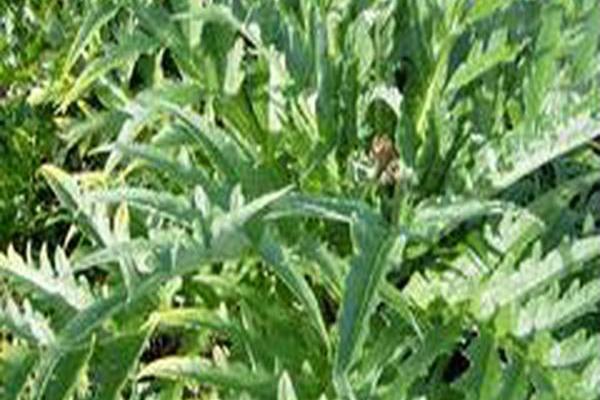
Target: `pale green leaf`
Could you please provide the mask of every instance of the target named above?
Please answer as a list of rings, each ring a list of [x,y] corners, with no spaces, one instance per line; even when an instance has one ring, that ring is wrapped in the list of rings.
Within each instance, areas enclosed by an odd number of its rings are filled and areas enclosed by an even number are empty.
[[[297,400],[297,396],[294,389],[291,379],[288,373],[284,371],[279,380],[278,389],[277,400]]]
[[[25,260],[10,247],[6,257],[0,254],[0,273],[8,276],[15,280],[26,284],[35,289],[38,293],[60,301],[74,310],[80,310],[91,304],[92,300],[91,294],[77,283],[73,277],[73,272],[69,265],[64,264],[69,262],[57,251],[57,258],[60,262],[53,269],[48,260],[46,246],[42,249],[39,268],[33,264],[33,260]]]
[[[487,281],[480,292],[475,296],[474,311],[480,318],[487,319],[499,308],[521,299],[559,279],[585,269],[587,263],[600,255],[600,237],[592,237],[568,243],[564,243],[552,251],[541,260],[534,258],[526,260],[521,264],[518,271],[510,272],[500,270]]]
[[[21,309],[10,296],[5,302],[4,306],[0,307],[0,327],[8,328],[11,333],[28,341],[35,346],[49,346],[55,342],[55,336],[53,331],[50,326],[49,321],[40,313],[34,310],[29,302],[25,300]]]
[[[227,66],[225,74],[224,89],[225,94],[230,95],[234,95],[238,93],[245,77],[245,73],[242,64],[244,53],[244,42],[241,38],[236,40],[234,45],[227,55]]]
[[[245,390],[257,396],[272,396],[276,391],[277,381],[270,376],[258,373],[252,372],[241,366],[236,366],[232,365],[224,368],[213,365],[210,361],[197,357],[183,357],[173,356],[157,360],[145,366],[139,373],[138,378],[149,377],[157,377],[172,380],[179,380],[195,382],[227,389]]]

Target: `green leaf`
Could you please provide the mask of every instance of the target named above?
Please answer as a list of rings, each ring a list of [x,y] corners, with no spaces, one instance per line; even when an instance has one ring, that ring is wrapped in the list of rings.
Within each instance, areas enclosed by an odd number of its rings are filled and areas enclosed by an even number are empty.
[[[79,272],[95,267],[103,268],[106,264],[117,263],[128,256],[135,258],[143,259],[151,253],[152,245],[157,243],[141,239],[134,240],[124,241],[117,243],[108,246],[88,253],[73,260],[73,267],[74,271]]]
[[[107,112],[100,112],[87,116],[87,118],[70,124],[66,131],[60,135],[61,139],[67,142],[66,148],[70,149],[88,139],[95,134],[100,134],[103,138],[112,137],[113,132],[117,132],[128,116],[118,111],[109,111]]]
[[[217,201],[223,197],[222,190],[216,187],[214,180],[202,169],[184,165],[171,159],[165,155],[156,147],[144,145],[128,145],[117,142],[114,146],[116,150],[124,155],[137,158],[144,161],[146,165],[150,165],[158,171],[163,171],[168,173],[175,177],[180,184],[187,183],[187,184],[200,185],[207,193],[213,201]]]
[[[463,199],[441,199],[437,202],[425,203],[420,204],[415,211],[414,221],[412,221],[412,233],[419,236],[424,239],[434,243],[441,239],[441,237],[457,227],[462,223],[475,218],[484,216],[501,214],[511,208],[511,205],[500,201],[488,201],[476,199]]]
[[[215,218],[211,226],[211,246],[226,254],[234,255],[239,253],[244,247],[249,245],[248,239],[243,231],[244,225],[270,205],[282,199],[293,189],[290,185],[288,187],[272,192],[265,194],[240,208],[231,211],[221,216]]]
[[[349,270],[346,260],[342,259],[324,246],[309,242],[303,245],[300,252],[308,259],[315,262],[320,268],[319,272],[322,276],[325,284],[328,288],[332,297],[336,302],[341,301],[344,283],[344,276],[346,276]],[[412,306],[402,292],[388,282],[383,282],[380,288],[380,295],[383,302],[384,302],[404,320],[411,325],[419,337],[423,337],[423,329],[420,322],[412,311],[411,306]]]
[[[63,66],[63,76],[67,75],[69,71],[95,35],[97,35],[101,28],[105,25],[115,16],[122,6],[120,3],[115,4],[111,1],[102,2],[96,7],[90,8],[69,50]]]
[[[148,260],[151,273],[141,277],[139,282],[129,291],[126,287],[117,286],[109,296],[96,301],[88,307],[77,314],[62,328],[59,334],[59,341],[67,343],[80,341],[90,336],[96,328],[126,306],[131,307],[146,299],[148,294],[156,291],[161,285],[178,276],[198,270],[200,266],[216,262],[222,262],[240,254],[230,255],[226,249],[214,248],[209,250],[196,241],[192,240],[182,242],[172,238],[166,243],[156,242],[152,252],[157,256]]]
[[[0,353],[0,397],[4,400],[18,400],[26,390],[27,379],[34,367],[38,354],[26,347],[11,345]]]
[[[486,331],[481,331],[478,337],[469,347],[468,354],[471,367],[461,378],[457,384],[466,395],[466,399],[472,400],[485,399],[499,399],[498,395],[501,389],[503,371],[499,354],[494,342],[494,338],[490,332]]]
[[[237,331],[237,327],[218,313],[199,308],[179,308],[156,312],[153,317],[161,327],[174,328],[180,328],[197,330],[207,328],[234,334],[242,334]]]
[[[140,54],[152,52],[158,44],[150,38],[140,33],[137,33],[124,38],[117,46],[110,49],[104,57],[93,60],[84,70],[79,76],[67,93],[63,97],[60,106],[60,110],[66,110],[71,103],[76,100],[96,81],[107,74],[111,70],[136,60]]]
[[[600,395],[600,359],[596,359],[591,363],[589,364],[583,373],[583,379],[580,381],[578,389],[580,389],[583,394],[582,398],[583,397],[593,398],[594,396],[597,397]]]
[[[42,174],[60,201],[65,207],[73,212],[77,212],[79,209],[79,199],[81,195],[76,181],[68,174],[56,166],[47,164],[42,166],[40,170]]]
[[[369,319],[377,303],[377,293],[391,264],[389,254],[401,255],[407,238],[403,235],[395,235],[382,227],[368,224],[363,220],[355,220],[352,226],[356,247],[356,255],[351,262],[351,269],[346,279],[342,305],[341,317],[339,323],[340,340],[335,361],[335,372],[337,379],[343,381],[346,374],[359,354],[364,339],[368,331]],[[398,258],[393,262],[401,262]]]
[[[531,384],[526,373],[524,363],[519,356],[515,356],[508,366],[505,366],[505,372],[501,390],[496,399],[501,400],[505,399],[512,400],[525,400],[529,398],[531,389]]]
[[[206,22],[219,23],[229,25],[237,30],[241,30],[242,26],[232,13],[230,8],[224,6],[219,4],[209,4],[201,8],[201,10],[178,14],[173,16],[173,19],[177,21],[190,20],[194,20],[202,22]]]
[[[116,400],[120,398],[120,392],[127,380],[132,377],[142,351],[154,329],[154,324],[149,324],[138,332],[120,335],[98,343],[90,362],[90,375],[92,378],[92,391],[94,400]]]
[[[466,19],[468,23],[473,24],[479,21],[492,15],[496,12],[508,7],[515,1],[513,0],[478,0],[473,2],[473,4],[467,15]]]
[[[476,43],[468,57],[460,66],[452,76],[446,88],[447,91],[454,92],[469,84],[482,75],[501,64],[511,62],[518,55],[525,45],[525,42],[519,45],[507,44],[507,31],[496,31],[489,41],[484,52],[483,46],[483,42]]]
[[[83,202],[83,194],[76,179],[56,166],[50,165],[43,165],[40,170],[45,179],[63,206],[69,210],[77,219],[83,229],[99,244],[105,244],[110,241],[110,232],[105,221],[97,214],[92,216],[92,211],[90,205]]]
[[[499,191],[508,187],[521,178],[531,173],[547,163],[589,142],[600,135],[600,122],[586,117],[572,119],[566,126],[560,126],[553,132],[538,139],[533,139],[523,147],[513,151],[505,162],[510,167],[492,171],[488,176],[494,191]]]
[[[329,351],[329,340],[327,330],[321,314],[318,302],[314,293],[299,270],[298,265],[293,265],[290,258],[278,243],[273,235],[267,230],[262,236],[256,246],[263,259],[271,266],[276,274],[286,285],[305,308],[311,320],[312,324],[323,340],[325,346]]]
[[[380,223],[381,219],[367,204],[361,201],[336,197],[315,196],[311,196],[300,194],[292,194],[284,199],[273,207],[273,211],[269,215],[270,218],[296,217],[312,217],[352,224],[355,215],[361,216],[360,217],[373,223]]]
[[[600,178],[600,172],[592,172],[567,181],[540,196],[527,206],[527,210],[519,211],[513,216],[506,214],[498,229],[502,244],[496,246],[498,250],[504,253],[504,258],[498,268],[503,269],[512,268],[531,243],[538,239],[550,227],[556,226],[563,212],[569,205],[575,196],[592,187]]]
[[[206,156],[211,162],[215,168],[221,172],[231,182],[237,183],[240,179],[240,171],[249,167],[247,158],[240,146],[227,132],[208,123],[206,118],[192,111],[183,109],[175,103],[163,98],[149,95],[143,97],[142,101],[145,107],[155,112],[160,111],[176,116],[182,121],[195,133],[194,137],[202,148]]]
[[[65,400],[70,398],[76,389],[78,384],[80,384],[87,364],[92,354],[93,346],[93,342],[83,344],[80,348],[75,347],[55,358],[51,355],[47,358],[53,361],[46,365],[42,361],[42,365],[50,368],[42,368],[40,373],[36,378],[36,383],[33,398],[40,400]]]
[[[431,365],[441,356],[451,352],[460,337],[460,326],[455,323],[451,323],[443,327],[438,325],[429,331],[424,341],[415,348],[410,356],[397,367],[397,375],[393,382],[383,390],[380,398],[388,400],[406,397],[407,392],[419,377],[426,375]]]
[[[139,18],[142,27],[153,36],[154,42],[159,43],[169,48],[174,57],[178,70],[188,78],[200,78],[201,76],[198,72],[197,65],[199,61],[190,47],[189,37],[186,38],[166,10],[158,5],[147,5],[137,4],[134,8],[136,16]]]
[[[543,14],[541,21],[542,26],[535,45],[535,56],[531,65],[531,69],[527,80],[524,84],[524,97],[525,109],[527,117],[526,125],[526,129],[531,129],[535,121],[544,110],[544,106],[549,92],[554,86],[557,81],[557,69],[561,48],[560,50],[562,27],[562,9],[557,3],[549,2],[544,4],[541,11]]]
[[[256,396],[268,397],[273,395],[276,391],[277,383],[271,376],[249,371],[241,365],[234,365],[223,367],[216,366],[208,360],[197,357],[183,357],[173,356],[157,360],[145,366],[138,375],[138,379],[146,377],[157,377],[172,380],[179,380],[196,382],[229,390],[243,390]]]
[[[123,148],[137,137],[146,125],[152,122],[156,117],[154,110],[147,108],[135,101],[132,101],[127,105],[123,111],[130,116],[125,120],[120,129],[117,138],[117,145],[116,145],[105,164],[104,170],[107,174],[113,171],[117,166],[121,160],[121,154],[116,150]]]
[[[454,44],[458,37],[458,32],[448,32],[439,46],[438,54],[436,54],[432,70],[427,79],[421,101],[420,100],[414,122],[416,134],[424,141],[428,137],[429,121],[431,115],[434,111],[436,107],[437,101],[443,91],[443,85],[445,81],[449,58]]]
[[[191,49],[195,48],[200,43],[202,30],[202,21],[182,20],[180,23],[181,29],[188,43],[188,47]],[[173,5],[173,10],[178,13],[195,13],[200,12],[205,4],[197,2],[193,0],[171,0],[171,4]]]

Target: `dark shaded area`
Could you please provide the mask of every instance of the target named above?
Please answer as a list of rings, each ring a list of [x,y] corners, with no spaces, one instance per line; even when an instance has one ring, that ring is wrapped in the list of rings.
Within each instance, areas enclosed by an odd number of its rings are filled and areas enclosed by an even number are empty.
[[[160,333],[157,333],[151,337],[149,343],[141,356],[140,360],[145,363],[147,363],[167,356],[171,356],[177,354],[178,350],[182,347],[183,343],[182,335],[177,332],[164,332]]]

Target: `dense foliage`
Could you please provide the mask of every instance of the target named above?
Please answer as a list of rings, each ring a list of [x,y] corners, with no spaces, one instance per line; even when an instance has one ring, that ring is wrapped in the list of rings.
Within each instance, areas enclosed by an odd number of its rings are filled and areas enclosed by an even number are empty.
[[[600,3],[595,0],[235,0],[223,1],[161,0],[0,1],[1,104],[0,233],[12,242],[0,256],[0,399],[486,399],[600,399],[600,191],[600,160],[594,140],[600,133]]]
[[[0,0],[0,110],[0,247],[5,248],[11,239],[18,241],[19,246],[29,239],[43,239],[51,235],[55,225],[52,210],[56,203],[45,185],[35,176],[42,162],[62,163],[66,155],[61,149],[61,144],[58,139],[60,128],[53,117],[53,106],[38,96],[40,87],[56,77],[60,70],[60,58],[68,49],[70,37],[77,33],[76,17],[81,16],[82,10],[72,6],[60,6],[57,2]],[[70,160],[75,161],[77,157],[70,156]]]

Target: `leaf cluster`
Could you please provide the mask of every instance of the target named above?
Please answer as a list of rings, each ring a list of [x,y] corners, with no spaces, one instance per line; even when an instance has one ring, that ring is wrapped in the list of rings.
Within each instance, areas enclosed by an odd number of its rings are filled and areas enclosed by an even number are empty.
[[[599,159],[593,148],[600,133],[599,2],[591,0],[507,1],[432,0],[196,1],[106,0],[72,7],[79,23],[58,56],[51,78],[40,81],[36,95],[63,120],[60,136],[65,149],[98,159],[93,165],[76,168],[46,164],[39,171],[58,200],[69,227],[57,241],[19,252],[10,246],[0,257],[0,326],[8,332],[0,354],[0,397],[8,399],[486,399],[600,399],[599,277],[600,239],[598,205]],[[384,164],[372,148],[383,137],[394,146]],[[381,179],[382,170],[393,170],[393,180]]]

